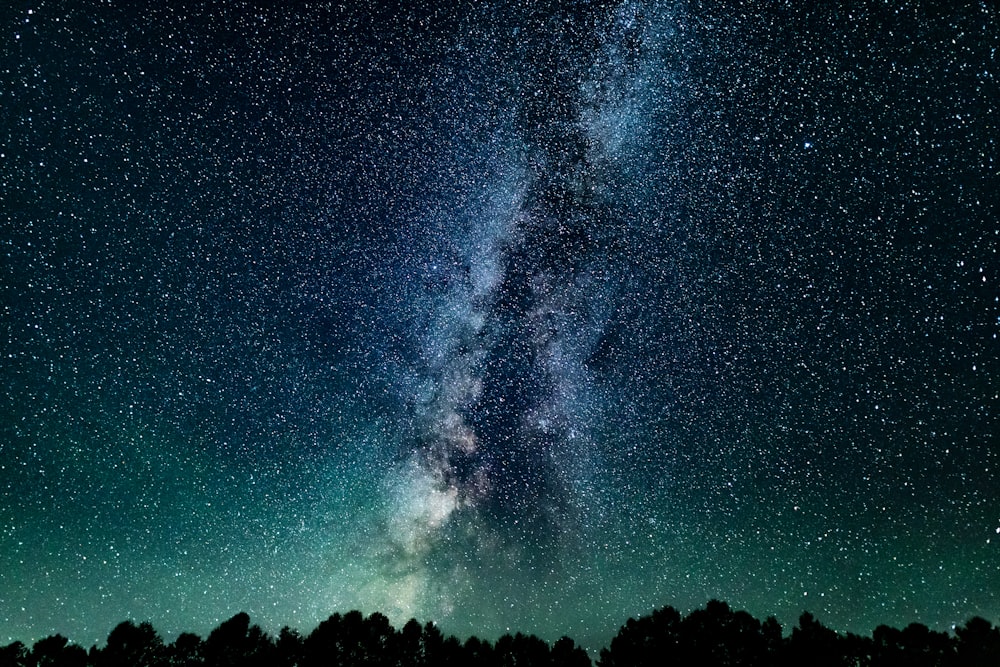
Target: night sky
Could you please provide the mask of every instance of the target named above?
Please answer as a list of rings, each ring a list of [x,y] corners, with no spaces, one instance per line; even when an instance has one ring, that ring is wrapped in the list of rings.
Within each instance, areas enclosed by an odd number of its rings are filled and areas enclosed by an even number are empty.
[[[508,630],[571,636],[592,650],[606,644],[625,620],[668,604],[686,611],[714,598],[791,627],[804,609],[835,630],[868,633],[880,623],[948,629],[974,615],[1000,620],[1000,12],[993,3],[803,2],[479,2],[378,7],[316,2],[275,9],[225,1],[176,10],[177,3],[16,2],[0,13],[0,644],[61,633],[88,647],[124,619],[149,620],[168,640],[183,630],[202,634],[241,610],[272,633],[285,624],[307,631],[337,610],[384,611],[394,623],[435,620],[446,633],[494,638]]]

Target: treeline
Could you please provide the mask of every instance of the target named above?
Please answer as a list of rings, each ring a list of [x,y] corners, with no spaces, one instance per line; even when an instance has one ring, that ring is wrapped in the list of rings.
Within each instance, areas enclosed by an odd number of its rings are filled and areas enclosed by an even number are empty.
[[[331,616],[305,636],[285,626],[275,637],[267,634],[243,612],[222,623],[204,639],[192,633],[182,633],[167,645],[150,623],[122,622],[110,632],[105,647],[86,650],[60,635],[49,636],[29,648],[19,641],[0,648],[0,667],[466,667],[593,667],[589,655],[566,636],[551,645],[534,635],[508,634],[492,642],[473,637],[464,641],[445,635],[434,625],[411,620],[397,631],[383,614],[375,613],[365,618],[358,610]],[[902,630],[880,625],[870,637],[834,632],[805,612],[787,637],[773,616],[762,622],[743,611],[733,611],[725,602],[713,601],[685,616],[670,606],[638,619],[629,619],[597,660],[597,667],[800,667],[1000,667],[1000,628],[977,616],[951,633],[937,632],[915,622]]]
[[[203,639],[193,633],[181,633],[173,643],[166,644],[150,623],[123,622],[111,630],[104,648],[93,647],[87,651],[58,634],[36,642],[30,650],[19,641],[0,649],[0,667],[398,667],[415,667],[483,665],[574,667],[591,667],[587,653],[568,638],[559,639],[552,646],[535,636],[519,634],[503,636],[494,643],[472,637],[461,643],[455,636],[446,636],[432,623],[423,624],[411,619],[399,630],[394,629],[387,617],[376,612],[365,618],[358,610],[342,614],[334,614],[305,636],[285,626],[275,638],[252,624],[247,613],[241,613],[224,622]]]
[[[1000,629],[980,617],[973,618],[950,634],[931,630],[925,625],[914,623],[901,630],[883,625],[876,628],[871,637],[838,633],[824,626],[809,613],[804,613],[787,638],[774,616],[761,622],[745,611],[734,611],[724,602],[712,601],[703,609],[695,610],[685,617],[669,606],[639,619],[629,619],[606,649],[600,652],[599,667],[703,666],[726,667],[1000,667]]]

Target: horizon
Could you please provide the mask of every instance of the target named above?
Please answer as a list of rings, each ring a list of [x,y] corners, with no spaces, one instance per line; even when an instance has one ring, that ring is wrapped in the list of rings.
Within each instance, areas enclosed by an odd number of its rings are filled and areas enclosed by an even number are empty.
[[[412,618],[399,621],[389,618],[377,610],[366,613],[356,609],[333,612],[309,628],[296,627],[285,624],[273,629],[261,625],[253,615],[243,610],[211,623],[209,629],[203,632],[197,632],[189,629],[168,633],[161,632],[156,623],[149,619],[124,619],[108,629],[108,635],[121,624],[130,623],[137,626],[146,623],[150,624],[166,645],[173,644],[181,634],[193,634],[204,640],[224,623],[244,613],[248,616],[251,627],[259,627],[274,641],[285,628],[306,638],[324,622],[335,616],[342,618],[348,614],[357,613],[367,620],[374,616],[385,616],[395,631],[400,631],[408,622],[415,621],[421,626],[431,625],[441,630],[445,637],[455,637],[463,644],[473,638],[494,644],[503,636],[520,635],[538,637],[550,645],[565,637],[571,639],[595,660],[600,651],[609,647],[611,642],[629,621],[650,617],[653,613],[668,609],[676,609],[683,618],[705,610],[712,604],[720,603],[734,613],[750,613],[743,609],[729,605],[727,602],[713,599],[700,606],[689,609],[678,609],[668,604],[624,619],[604,644],[589,647],[568,634],[550,638],[538,634],[527,628],[509,628],[495,637],[475,633],[464,636],[451,633],[433,620]],[[107,637],[90,643],[80,643],[73,638],[57,631],[48,635],[28,640],[21,638],[0,642],[1,647],[20,641],[29,648],[35,643],[45,638],[60,635],[68,639],[69,643],[88,649],[95,648],[102,649],[107,647]],[[780,624],[783,639],[788,640],[800,622],[801,616],[808,616],[826,627],[822,620],[807,610],[803,610],[793,623],[784,623],[772,615],[760,617],[750,614],[759,623],[773,618]],[[842,638],[851,634],[870,637],[878,627],[884,626],[900,630],[911,625],[925,625],[915,620],[899,626],[880,624],[866,633],[859,633],[830,628]],[[927,628],[933,632],[940,632],[955,638],[955,629],[965,623],[947,628]],[[993,619],[984,619],[999,629],[1000,624]]]

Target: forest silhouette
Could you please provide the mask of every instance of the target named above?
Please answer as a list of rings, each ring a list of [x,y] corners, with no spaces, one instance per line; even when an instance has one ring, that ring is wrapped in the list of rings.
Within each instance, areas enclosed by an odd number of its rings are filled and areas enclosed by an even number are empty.
[[[205,639],[185,631],[167,644],[149,622],[123,621],[111,631],[104,646],[86,649],[57,634],[37,641],[31,648],[18,641],[0,648],[0,667],[456,667],[470,665],[489,667],[593,667],[590,655],[567,636],[551,644],[533,635],[507,634],[494,641],[443,635],[436,625],[411,619],[398,631],[383,614],[354,611],[334,614],[305,636],[286,626],[274,637],[252,623],[248,614],[240,613],[217,626]],[[762,622],[745,611],[735,611],[726,603],[715,600],[685,616],[669,606],[637,619],[629,619],[606,648],[601,649],[595,667],[697,666],[702,667],[997,667],[1000,663],[1000,629],[979,616],[971,619],[951,633],[938,632],[916,622],[900,630],[881,624],[870,637],[834,632],[806,611],[787,636],[774,616]]]

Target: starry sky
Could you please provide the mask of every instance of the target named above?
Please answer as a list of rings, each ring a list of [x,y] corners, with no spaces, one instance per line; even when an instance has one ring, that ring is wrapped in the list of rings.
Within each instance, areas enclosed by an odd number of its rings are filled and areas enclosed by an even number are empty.
[[[686,611],[714,597],[790,627],[804,609],[841,632],[919,621],[943,630],[976,614],[1000,621],[1000,164],[1000,11],[988,2],[799,2],[603,1],[348,3],[137,3],[16,0],[0,16],[0,644],[61,633],[88,647],[124,619],[148,620],[169,639],[182,630],[203,633],[241,610],[272,633],[285,624],[307,631],[336,610],[384,611],[397,625],[414,616],[452,633],[494,638],[510,629],[604,646],[626,619],[668,604]]]

